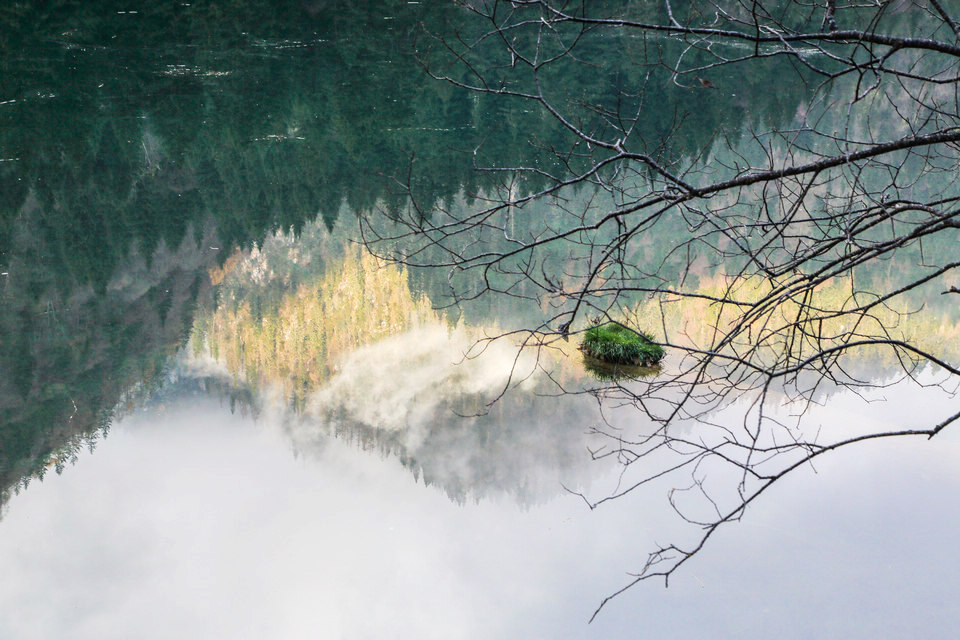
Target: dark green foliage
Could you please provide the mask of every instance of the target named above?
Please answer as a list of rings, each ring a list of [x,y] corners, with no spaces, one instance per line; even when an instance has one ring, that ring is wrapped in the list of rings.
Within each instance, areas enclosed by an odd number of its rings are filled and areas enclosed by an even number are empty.
[[[17,263],[11,269],[18,279],[6,287],[0,303],[7,314],[0,314],[0,417],[0,507],[8,495],[8,490],[23,479],[41,477],[52,455],[69,443],[91,438],[109,424],[110,416],[135,394],[148,395],[163,382],[168,360],[184,342],[192,323],[196,301],[207,294],[209,281],[191,269],[182,269],[173,261],[164,278],[144,283],[145,291],[140,296],[131,296],[136,286],[117,294],[72,296],[68,305],[55,297],[37,305],[28,287],[22,293],[15,286],[26,285],[20,281],[44,276],[45,265]]]
[[[345,202],[352,211],[377,205],[401,211],[412,193],[423,210],[466,194],[490,194],[503,176],[495,172],[476,173],[473,166],[536,166],[541,171],[563,173],[550,149],[565,149],[572,143],[566,130],[522,101],[473,94],[431,79],[422,69],[417,54],[440,71],[455,71],[425,33],[451,35],[458,29],[486,28],[453,4],[437,7],[399,2],[351,3],[341,1],[278,4],[259,0],[192,4],[168,1],[138,4],[136,15],[128,13],[129,3],[24,0],[0,15],[19,53],[2,61],[0,130],[0,252],[4,251],[31,187],[50,222],[43,231],[47,258],[71,271],[58,284],[91,283],[100,293],[133,244],[147,255],[162,239],[168,247],[177,247],[187,228],[212,220],[225,256],[233,246],[250,246],[275,229],[300,228],[319,214],[331,228]],[[602,128],[607,120],[592,109],[616,110],[618,88],[634,96],[644,85],[665,105],[647,110],[636,135],[648,140],[663,140],[678,121],[693,118],[682,131],[646,153],[673,158],[700,152],[723,123],[730,136],[743,129],[744,105],[766,99],[773,67],[748,79],[736,78],[740,101],[704,101],[702,92],[678,88],[655,72],[648,82],[643,52],[631,38],[619,43],[600,38],[581,42],[582,65],[573,58],[549,66],[558,87],[580,86],[573,96],[556,96],[565,105],[595,105],[575,111],[585,129]],[[804,90],[799,85],[776,92],[785,114],[793,114]],[[479,65],[501,70],[503,52],[499,44],[477,51]],[[545,186],[540,174],[531,172],[519,190],[529,192]],[[565,160],[577,172],[585,159],[575,154]],[[592,12],[615,9],[591,2]],[[410,193],[398,186],[410,176]],[[384,15],[393,18],[384,32]],[[652,10],[641,4],[630,11]]]
[[[409,193],[399,186],[409,175],[411,192],[421,207],[495,193],[503,177],[499,172],[475,172],[475,166],[526,166],[561,174],[550,150],[570,147],[569,132],[522,101],[472,94],[429,78],[414,55],[414,35],[418,35],[419,56],[453,73],[425,33],[452,34],[470,28],[469,15],[453,3],[349,2],[343,0],[285,3],[233,0],[212,3],[24,0],[0,9],[0,43],[11,53],[0,60],[0,269],[0,318],[0,487],[41,467],[52,452],[77,432],[91,432],[130,388],[158,378],[163,359],[189,335],[194,302],[207,283],[202,271],[169,274],[133,300],[110,293],[111,279],[138,254],[148,262],[159,245],[175,252],[185,238],[213,228],[209,263],[226,261],[233,247],[257,245],[275,228],[299,230],[319,215],[328,228],[350,224],[344,204],[403,212]],[[586,105],[576,116],[587,129],[606,126],[594,109],[615,110],[614,88],[637,94],[646,81],[645,52],[635,41],[603,38],[587,43],[583,65],[567,59],[546,69],[558,87],[578,87],[560,100]],[[636,135],[657,141],[686,113],[700,118],[688,133],[663,144],[670,158],[698,152],[714,135],[717,122],[741,131],[744,110],[731,101],[704,101],[702,92],[678,88],[655,73],[649,87],[663,107],[649,110]],[[425,272],[409,272],[415,290],[439,301],[450,291],[447,280]],[[743,104],[763,101],[771,73],[736,79]],[[555,209],[526,207],[526,225],[560,225]],[[483,300],[464,310],[472,320],[503,315],[498,303]],[[794,113],[802,87],[779,90],[783,113]],[[480,64],[497,69],[505,64],[499,43]],[[534,174],[518,188],[528,192],[544,186]],[[573,170],[584,158],[566,158]]]
[[[665,353],[662,347],[651,342],[650,337],[635,331],[618,323],[611,322],[604,325],[593,327],[587,330],[581,343],[581,348],[587,355],[607,363],[617,364],[651,366],[657,363],[664,357]]]

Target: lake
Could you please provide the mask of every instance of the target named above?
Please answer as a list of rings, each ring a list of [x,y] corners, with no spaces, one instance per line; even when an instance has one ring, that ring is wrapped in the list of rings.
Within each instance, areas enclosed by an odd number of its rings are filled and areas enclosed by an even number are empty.
[[[627,588],[659,545],[696,546],[699,514],[723,511],[751,482],[683,449],[754,428],[759,385],[724,373],[690,386],[687,356],[727,318],[709,302],[725,286],[746,298],[766,293],[734,258],[721,264],[676,250],[689,219],[668,219],[622,263],[657,265],[663,297],[630,296],[610,307],[645,322],[669,353],[658,368],[615,374],[595,368],[557,321],[575,302],[565,291],[593,244],[548,254],[534,269],[495,271],[483,296],[471,269],[417,268],[415,257],[444,264],[440,244],[389,242],[409,263],[393,264],[360,242],[422,208],[431,222],[462,218],[504,197],[510,226],[463,242],[459,259],[496,250],[564,223],[567,213],[615,206],[619,194],[647,188],[640,171],[618,195],[582,185],[524,204],[555,172],[580,170],[576,153],[565,166],[551,150],[569,145],[568,130],[526,102],[471,92],[429,77],[429,34],[475,34],[471,13],[412,2],[343,3],[330,0],[273,7],[264,2],[236,2],[213,8],[181,3],[108,3],[46,11],[42,2],[24,2],[3,16],[3,74],[0,83],[0,483],[0,638],[196,637],[673,638],[945,637],[956,627],[960,521],[954,498],[960,488],[960,436],[880,438],[823,454],[780,478],[665,581],[656,578]],[[803,377],[764,387],[761,405],[773,438],[835,440],[883,431],[926,428],[956,413],[956,382],[931,363],[913,368],[872,346],[841,362],[847,380]],[[713,147],[718,131],[737,132],[729,146],[745,158],[753,126],[789,126],[816,101],[799,83],[771,97],[763,81],[782,71],[772,64],[723,101],[663,82],[637,136],[659,139],[685,114],[662,156],[685,168],[709,148],[713,167],[735,162]],[[616,100],[607,90],[659,81],[635,61],[646,45],[624,34],[584,42],[605,65],[557,69],[573,102],[602,117]],[[960,321],[938,281],[870,319],[955,362]],[[823,302],[893,289],[928,266],[956,260],[953,231],[884,263],[825,281],[815,292]],[[671,445],[633,457],[668,427]],[[677,399],[692,388],[696,410]],[[671,292],[684,285],[696,295],[679,299]],[[663,428],[659,415],[683,407]],[[540,275],[556,292],[533,287]],[[769,455],[776,470],[790,457]]]

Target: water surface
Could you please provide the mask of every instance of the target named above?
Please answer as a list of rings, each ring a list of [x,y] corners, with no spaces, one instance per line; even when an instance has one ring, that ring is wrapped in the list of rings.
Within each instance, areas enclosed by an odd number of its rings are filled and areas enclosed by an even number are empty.
[[[604,423],[632,436],[651,432],[642,413],[581,391],[598,386],[571,341],[538,355],[505,340],[478,351],[476,341],[514,327],[536,325],[549,310],[498,297],[449,308],[447,274],[387,266],[356,246],[358,216],[377,221],[416,200],[466,212],[487,194],[525,192],[537,187],[474,166],[549,166],[553,160],[528,142],[565,144],[562,128],[522,103],[481,99],[430,79],[419,65],[416,35],[464,24],[465,14],[408,3],[238,3],[219,14],[185,3],[160,3],[134,10],[122,2],[50,13],[26,1],[4,18],[6,50],[0,82],[0,524],[0,636],[14,638],[190,637],[673,638],[944,637],[955,627],[959,520],[952,506],[960,484],[958,439],[947,430],[934,441],[877,442],[827,457],[787,478],[672,578],[669,590],[652,581],[618,597],[587,625],[602,599],[629,582],[655,544],[691,535],[666,502],[666,481],[591,509],[576,493],[599,499],[629,482],[614,458],[592,459],[608,442],[592,430]],[[693,124],[671,142],[673,158],[697,153],[723,128],[734,139],[757,121],[788,123],[806,99],[799,85],[769,96],[766,71],[744,83],[739,101],[700,103],[694,94],[662,86],[663,109],[652,111],[643,134],[656,138],[683,111]],[[846,433],[881,424],[915,426],[951,412],[951,394],[904,383],[869,391],[867,401],[833,388],[820,392],[804,426]],[[590,45],[617,51],[600,70],[562,69],[573,94],[609,100],[608,89],[641,82],[631,46],[615,39]],[[907,317],[903,326],[943,344],[957,344],[957,313],[936,295],[924,314]],[[894,363],[869,353],[851,369],[868,381],[890,382]],[[518,233],[558,215],[550,205],[530,205],[518,217]],[[906,263],[859,279],[889,288]],[[718,275],[704,266],[683,275],[708,290]],[[735,426],[744,408],[734,403],[709,419]],[[704,310],[681,307],[673,317],[679,326],[694,326]],[[651,261],[670,260],[668,239],[645,248]],[[927,258],[937,260],[954,248],[927,246]],[[578,190],[569,202],[587,202],[597,194]]]

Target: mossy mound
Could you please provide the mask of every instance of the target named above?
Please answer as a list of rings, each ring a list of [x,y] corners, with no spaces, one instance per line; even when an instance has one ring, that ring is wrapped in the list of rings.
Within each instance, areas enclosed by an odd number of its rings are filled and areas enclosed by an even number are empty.
[[[657,364],[665,355],[663,348],[658,345],[653,344],[650,337],[615,322],[611,322],[600,326],[592,327],[586,331],[580,346],[581,350],[589,356],[605,363],[648,367]]]

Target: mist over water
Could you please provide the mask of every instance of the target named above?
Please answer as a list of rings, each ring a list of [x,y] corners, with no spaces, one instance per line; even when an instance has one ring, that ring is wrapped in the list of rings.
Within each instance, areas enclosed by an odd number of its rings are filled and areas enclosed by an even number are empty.
[[[333,435],[309,455],[296,457],[282,416],[265,411],[256,419],[240,417],[218,402],[187,397],[150,407],[120,421],[92,455],[12,499],[1,525],[0,555],[7,578],[0,589],[0,628],[5,636],[27,639],[53,637],[95,638],[118,633],[156,639],[178,633],[212,636],[294,638],[317,632],[340,637],[401,633],[431,638],[556,637],[631,638],[640,626],[649,638],[700,638],[705,629],[724,636],[802,638],[822,634],[862,638],[943,631],[950,615],[938,593],[957,586],[949,543],[960,527],[950,496],[960,488],[954,461],[960,444],[949,436],[936,449],[912,442],[875,445],[857,455],[827,458],[785,485],[778,497],[760,502],[736,531],[726,530],[696,566],[675,576],[668,590],[652,583],[638,598],[615,601],[592,626],[584,624],[599,598],[628,578],[623,571],[643,562],[639,548],[673,528],[669,507],[637,498],[591,511],[576,497],[560,492],[539,504],[523,506],[502,497],[456,503],[439,487],[425,487],[398,460]],[[595,467],[600,485],[617,480]],[[864,580],[863,566],[875,566],[872,580]],[[524,462],[537,466],[535,451]]]
[[[948,429],[932,441],[876,442],[808,464],[715,535],[704,552],[663,586],[653,581],[611,602],[593,624],[586,623],[602,599],[631,581],[658,543],[695,539],[673,507],[708,516],[738,494],[740,477],[700,465],[676,493],[667,477],[637,485],[655,464],[675,465],[673,449],[634,464],[630,449],[658,432],[630,394],[680,370],[677,349],[648,378],[600,380],[584,366],[574,335],[520,351],[517,337],[485,340],[508,329],[541,325],[575,302],[560,286],[581,253],[549,254],[540,270],[559,285],[550,295],[508,280],[494,282],[510,293],[450,307],[450,292],[474,274],[390,265],[357,246],[361,231],[380,232],[415,209],[461,215],[541,189],[562,164],[549,150],[569,147],[567,129],[527,104],[459,91],[424,74],[424,33],[473,33],[462,6],[411,2],[187,3],[43,3],[27,0],[0,12],[0,369],[0,638],[676,638],[947,637],[956,620],[959,439]],[[712,76],[729,94],[681,86],[636,64],[650,43],[625,35],[586,42],[598,65],[558,63],[551,69],[585,118],[612,112],[610,88],[648,87],[658,104],[647,103],[636,136],[654,141],[686,122],[658,151],[681,167],[706,156],[717,171],[734,166],[713,143],[723,135],[741,159],[757,125],[790,127],[825,105],[809,105],[803,82],[770,90],[780,76],[776,61],[747,78]],[[844,373],[863,385],[819,384],[808,406],[787,402],[808,380],[768,389],[783,434],[818,433],[830,437],[941,420],[956,412],[956,391],[932,367],[915,372],[918,383],[894,376],[897,358],[866,349],[844,363]],[[751,295],[733,267],[679,255],[673,248],[686,223],[670,218],[635,253],[709,297],[729,286]],[[960,342],[954,297],[920,289],[901,307],[876,312],[881,321],[950,356]],[[872,270],[823,283],[816,302],[842,307],[854,287],[886,291],[955,256],[955,242],[930,242]],[[661,337],[703,344],[721,317],[707,300],[652,302],[640,296],[629,310]],[[613,201],[601,189],[570,188],[551,200],[510,208],[511,233],[475,245],[486,250],[567,223],[567,211]],[[748,423],[757,389],[739,390],[692,419],[671,424],[671,433],[704,442],[706,424],[733,431]],[[671,407],[670,389],[645,407],[658,416]],[[500,169],[519,165],[545,172],[522,179]],[[409,251],[439,261],[450,259],[434,246]],[[700,486],[718,486],[716,504],[697,496]],[[748,228],[736,241],[758,242]],[[593,509],[586,503],[624,494]],[[896,115],[888,104],[876,120]]]

